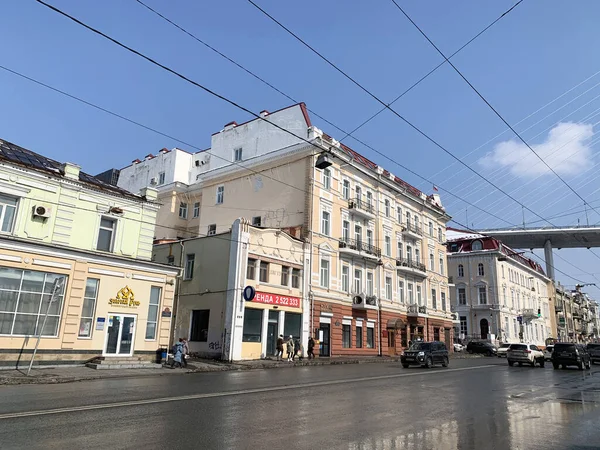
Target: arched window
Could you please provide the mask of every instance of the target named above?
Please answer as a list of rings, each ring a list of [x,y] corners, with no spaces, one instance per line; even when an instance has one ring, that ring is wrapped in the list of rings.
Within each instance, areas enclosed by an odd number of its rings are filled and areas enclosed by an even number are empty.
[[[479,240],[475,240],[477,241],[473,241],[471,245],[471,250],[474,251],[482,250],[482,242]]]
[[[458,277],[464,277],[464,268],[462,264],[458,265]]]
[[[478,266],[478,275],[480,276],[484,276],[484,265],[481,263],[479,263]]]

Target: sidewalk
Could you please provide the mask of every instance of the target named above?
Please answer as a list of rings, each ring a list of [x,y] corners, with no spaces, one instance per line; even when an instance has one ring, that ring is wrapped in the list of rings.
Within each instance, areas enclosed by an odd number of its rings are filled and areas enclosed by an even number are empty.
[[[226,371],[267,369],[348,364],[391,363],[400,361],[399,356],[390,357],[386,356],[375,356],[371,357],[343,357],[323,358],[296,360],[292,362],[271,359],[240,361],[230,363],[213,360],[188,359],[188,369],[172,369],[168,366],[157,369],[131,369],[97,370],[83,366],[57,367],[48,368],[40,367],[33,368],[29,377],[26,376],[26,369],[12,370],[0,370],[0,385],[39,384],[53,384],[92,380],[115,378],[126,378],[137,377],[182,375],[194,373]],[[453,359],[475,358],[484,357],[481,355],[457,354],[453,353],[449,356]]]

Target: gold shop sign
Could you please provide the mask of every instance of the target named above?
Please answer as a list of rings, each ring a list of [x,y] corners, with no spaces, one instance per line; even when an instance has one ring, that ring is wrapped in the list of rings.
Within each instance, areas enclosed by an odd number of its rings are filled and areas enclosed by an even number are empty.
[[[128,286],[126,286],[117,292],[116,298],[109,299],[109,304],[113,306],[136,307],[140,306],[140,302],[135,300],[135,296],[133,290]]]

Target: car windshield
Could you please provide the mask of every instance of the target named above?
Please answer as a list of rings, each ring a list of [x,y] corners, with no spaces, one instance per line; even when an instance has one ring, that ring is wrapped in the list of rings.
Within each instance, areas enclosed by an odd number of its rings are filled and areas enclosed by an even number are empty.
[[[431,349],[431,344],[429,343],[416,343],[412,344],[409,350],[414,351],[426,351]]]
[[[589,349],[597,350],[600,349],[600,344],[588,344],[587,347]]]
[[[570,344],[564,343],[566,344],[556,344],[554,348],[555,350],[560,351],[571,351],[575,350],[575,346],[574,344]]]
[[[501,343],[500,348],[506,348],[510,347],[511,344],[502,344]]]
[[[527,345],[523,344],[511,344],[510,349],[513,350],[525,350],[527,349]]]

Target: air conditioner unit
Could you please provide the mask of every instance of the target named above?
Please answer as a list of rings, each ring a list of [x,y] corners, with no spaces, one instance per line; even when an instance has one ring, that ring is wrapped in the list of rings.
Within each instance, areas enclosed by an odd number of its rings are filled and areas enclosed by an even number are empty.
[[[49,218],[51,215],[51,209],[49,206],[41,204],[37,204],[39,205],[34,205],[32,209],[32,213],[34,217]]]
[[[359,294],[355,294],[352,301],[353,303],[353,305],[364,305],[365,303],[365,295],[361,293]]]
[[[150,179],[150,184],[153,185],[157,185],[157,178],[154,177]]]

